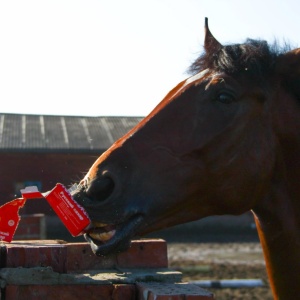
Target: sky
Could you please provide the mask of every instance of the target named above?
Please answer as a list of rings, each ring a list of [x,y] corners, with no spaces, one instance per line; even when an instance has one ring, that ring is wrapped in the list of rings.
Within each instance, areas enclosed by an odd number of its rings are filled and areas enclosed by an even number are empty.
[[[203,51],[204,31],[204,18],[208,16],[210,31],[223,44],[243,42],[247,38],[260,38],[272,43],[276,40],[280,43],[288,42],[295,48],[300,46],[299,22],[300,0],[294,0],[169,0],[1,0],[0,5],[0,113],[91,116],[146,116],[176,84],[188,77],[186,70],[193,61]]]

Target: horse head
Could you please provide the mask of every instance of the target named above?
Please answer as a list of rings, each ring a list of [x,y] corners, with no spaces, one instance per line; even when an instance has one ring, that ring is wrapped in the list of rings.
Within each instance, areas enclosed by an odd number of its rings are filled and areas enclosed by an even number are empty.
[[[277,170],[282,170],[285,153],[280,146],[283,138],[291,138],[299,125],[292,111],[299,111],[297,100],[300,96],[299,56],[300,50],[281,52],[268,45],[265,41],[247,40],[244,44],[221,45],[210,32],[206,18],[204,52],[190,67],[191,76],[172,89],[153,111],[128,133],[116,142],[96,160],[82,181],[74,197],[87,211],[92,221],[92,227],[86,238],[96,254],[103,255],[127,248],[132,238],[163,228],[213,215],[228,214],[240,214],[252,209],[260,214],[264,211],[275,181],[280,179]],[[286,114],[282,118],[282,110]]]

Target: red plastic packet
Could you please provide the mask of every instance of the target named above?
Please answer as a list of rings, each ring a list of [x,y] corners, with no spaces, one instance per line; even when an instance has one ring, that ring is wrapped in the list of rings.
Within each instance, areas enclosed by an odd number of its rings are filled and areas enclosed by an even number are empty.
[[[5,204],[0,207],[0,240],[8,242],[11,242],[12,240],[20,220],[20,217],[18,213],[19,209],[23,207],[26,201],[25,199],[19,198],[20,199],[15,199]]]
[[[69,231],[73,236],[77,236],[84,233],[84,229],[88,227],[90,223],[90,219],[84,209],[75,201],[67,190],[62,184],[58,183],[52,190],[46,193],[40,193],[35,186],[26,188],[21,191],[23,198],[27,199],[38,198],[45,198]]]
[[[51,191],[44,193],[39,192],[36,186],[27,187],[21,191],[23,198],[14,199],[0,207],[0,240],[8,242],[12,241],[14,235],[20,220],[19,209],[23,207],[27,199],[32,199],[45,198],[51,206],[66,227],[73,236],[77,236],[84,233],[89,226],[90,220],[86,212],[72,197],[68,191],[63,185],[58,183]]]
[[[74,200],[70,194],[63,185],[57,184],[55,188],[52,190],[45,196],[48,202],[64,224],[73,236],[77,236],[84,233],[84,230],[88,227],[91,222],[87,214],[83,208]]]

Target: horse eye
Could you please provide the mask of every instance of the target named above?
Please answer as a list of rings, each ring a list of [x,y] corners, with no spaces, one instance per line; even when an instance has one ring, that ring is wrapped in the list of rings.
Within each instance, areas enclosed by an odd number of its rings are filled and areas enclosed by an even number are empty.
[[[231,103],[235,100],[234,96],[228,93],[222,93],[217,96],[217,101],[221,102],[222,103],[227,104]]]

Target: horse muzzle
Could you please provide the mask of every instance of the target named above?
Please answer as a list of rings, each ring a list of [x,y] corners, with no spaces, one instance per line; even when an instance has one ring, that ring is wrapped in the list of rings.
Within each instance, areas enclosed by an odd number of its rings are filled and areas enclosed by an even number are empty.
[[[136,236],[139,229],[142,225],[144,220],[144,215],[135,211],[130,212],[120,211],[117,214],[114,208],[115,201],[117,200],[114,190],[115,182],[109,177],[102,178],[93,180],[90,184],[86,185],[81,183],[78,187],[72,194],[73,198],[81,205],[85,208],[91,220],[91,224],[83,237],[90,243],[92,250],[96,255],[107,255],[126,250],[130,245],[131,239]]]

